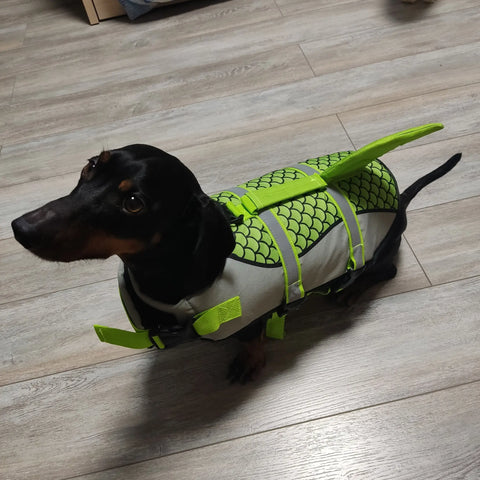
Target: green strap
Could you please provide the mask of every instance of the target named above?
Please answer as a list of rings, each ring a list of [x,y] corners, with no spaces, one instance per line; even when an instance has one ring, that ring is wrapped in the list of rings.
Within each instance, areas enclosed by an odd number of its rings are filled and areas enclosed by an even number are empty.
[[[203,312],[197,315],[195,321],[192,325],[198,335],[203,336],[216,332],[222,324],[242,316],[240,297],[238,296],[230,299]]]
[[[271,317],[267,320],[266,329],[266,336],[270,338],[282,340],[285,336],[285,323],[286,315],[279,316],[277,312],[274,312]]]
[[[258,190],[250,191],[241,197],[242,205],[252,214],[256,213],[278,204],[300,196],[306,195],[311,192],[325,190],[328,185],[319,174],[314,174],[284,184],[276,185]]]
[[[99,325],[94,325],[94,328],[99,338],[103,342],[115,345],[122,346],[130,348],[139,349],[149,348],[153,346],[163,349],[166,347],[158,336],[150,336],[149,331],[147,330],[139,330],[135,332],[118,329]]]
[[[273,206],[310,193],[314,191],[322,191],[339,180],[355,175],[360,170],[379,157],[399,146],[417,139],[443,128],[443,124],[435,123],[413,128],[384,137],[363,147],[340,160],[321,173],[308,174],[304,172],[308,176],[282,184],[247,192],[242,195],[244,189],[242,188],[232,192],[239,196],[243,207],[249,215],[254,215]],[[239,214],[241,208],[236,207]]]

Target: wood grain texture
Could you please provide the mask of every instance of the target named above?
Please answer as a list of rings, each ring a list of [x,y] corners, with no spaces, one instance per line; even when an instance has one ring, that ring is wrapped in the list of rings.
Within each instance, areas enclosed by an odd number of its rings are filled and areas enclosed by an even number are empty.
[[[419,68],[417,56],[398,59],[387,64],[355,68],[347,75],[343,72],[313,78],[256,92],[249,92],[192,104],[160,112],[151,112],[93,127],[79,128],[69,132],[36,139],[17,145],[5,145],[2,153],[5,173],[1,181],[8,182],[9,171],[30,168],[31,155],[54,155],[68,161],[71,156],[64,152],[65,148],[83,151],[88,141],[91,154],[104,148],[131,143],[153,143],[171,150],[274,127],[328,115],[354,107],[360,109],[341,114],[340,118],[352,136],[357,147],[379,137],[413,125],[446,118],[450,120],[441,138],[479,131],[479,123],[475,104],[471,99],[477,95],[480,84],[454,88],[464,78],[455,73],[459,62],[464,62],[469,81],[480,74],[475,62],[478,49],[469,48],[462,52],[455,47],[449,53],[445,52],[445,68],[440,66],[436,52],[425,54],[433,56],[428,59],[420,55],[422,63]],[[14,137],[23,133],[24,129],[14,125],[14,120],[7,120],[6,130]],[[50,128],[48,123],[35,128],[30,132],[32,139],[41,131]],[[50,173],[50,167],[42,163],[35,171],[38,179],[43,167]],[[432,103],[439,104],[437,116],[432,115]],[[357,140],[355,133],[359,128],[362,133],[369,133]],[[195,132],[184,127],[190,123],[196,124]],[[405,88],[413,97],[393,102],[406,95]],[[53,116],[49,116],[56,130],[58,124]],[[375,130],[376,123],[382,123],[384,129]],[[432,141],[430,136],[418,141],[425,143]],[[382,121],[385,115],[393,118],[387,123]],[[71,110],[65,109],[60,115],[65,115]],[[444,90],[448,83],[452,88]],[[433,86],[427,78],[438,85]],[[369,115],[376,117],[367,121]],[[374,103],[375,107],[365,105]],[[65,128],[63,120],[61,128]]]
[[[383,160],[395,174],[401,190],[406,188],[423,175],[435,169],[457,152],[462,153],[462,159],[455,169],[423,190],[411,203],[409,209],[413,210],[477,196],[479,192],[480,164],[478,160],[478,153],[480,149],[480,134],[471,134],[473,135],[460,136],[437,142],[416,146],[417,141],[406,148],[395,150],[382,157]],[[449,128],[449,121],[446,127]]]
[[[25,130],[36,131],[40,135],[50,134],[118,120],[140,115],[158,110],[158,118],[162,116],[162,111],[204,101],[213,98],[217,99],[237,93],[268,88],[275,85],[293,82],[314,76],[298,45],[278,50],[245,57],[241,57],[215,64],[209,64],[204,67],[192,67],[165,74],[145,74],[140,78],[126,78],[122,70],[118,72],[120,78],[111,84],[106,83],[103,88],[96,86],[93,90],[91,82],[88,88],[72,91],[79,88],[81,84],[76,78],[77,66],[62,75],[60,84],[57,70],[50,69],[28,76],[28,86],[25,81],[16,84],[15,93],[7,112],[8,118],[6,129],[15,137],[15,131],[22,135]],[[67,122],[71,111],[77,111],[76,121],[72,124]],[[34,108],[38,114],[32,118],[27,114]],[[48,91],[39,92],[39,85],[48,86]]]
[[[80,174],[80,168],[78,173],[58,176],[52,178],[5,187],[0,189],[0,209],[2,212],[0,219],[0,239],[6,239],[12,237],[11,222],[20,215],[40,207],[48,202],[60,197],[66,195],[72,191],[78,181]]]
[[[480,72],[476,67],[480,43],[469,46],[454,47],[442,53],[442,64],[439,60],[438,51],[388,61],[381,65],[366,66],[310,79],[264,89],[260,92],[238,94],[212,100],[194,102],[178,108],[153,109],[146,113],[135,116],[137,129],[151,129],[154,124],[162,133],[166,142],[172,143],[169,137],[173,134],[177,140],[187,132],[170,131],[174,126],[181,127],[188,118],[199,123],[201,114],[206,128],[218,132],[211,140],[255,130],[260,122],[276,125],[327,115],[353,108],[359,108],[372,103],[382,103],[403,98],[407,89],[411,96],[420,95],[447,88],[463,85],[465,76],[472,83],[480,81]],[[95,108],[95,95],[85,102],[87,106],[78,111],[78,123],[66,124],[65,119],[72,107],[67,101],[58,108],[39,105],[35,123],[13,103],[11,107],[3,107],[6,116],[5,129],[5,144],[17,143],[28,129],[31,138],[38,137],[84,127],[82,120],[82,110],[98,112]],[[113,134],[118,129],[135,128],[130,117],[131,109],[127,107],[123,116],[120,110],[117,116],[105,112],[104,123],[95,130],[107,137],[106,128]],[[214,118],[219,122],[211,125],[205,121],[205,112],[216,112]],[[264,115],[252,117],[247,107],[258,109]],[[86,123],[98,123],[100,118],[96,122],[87,116]],[[209,134],[205,132],[199,132],[203,137]],[[349,92],[346,96],[338,92]],[[239,104],[245,106],[241,110]]]
[[[478,115],[478,100],[480,92],[480,83],[449,89],[395,101],[351,111],[340,114],[340,118],[348,132],[354,144],[358,147],[367,143],[373,138],[379,138],[397,131],[401,131],[414,125],[420,125],[442,120],[446,128],[439,133],[424,137],[416,141],[415,145],[428,144],[436,140],[444,140],[480,132],[480,119]],[[409,146],[404,144],[399,150]],[[388,117],[388,123],[384,119]]]
[[[0,52],[10,50],[16,49],[22,45],[24,40],[25,32],[27,25],[25,24],[21,24],[3,28],[0,28]]]
[[[480,33],[474,26],[480,19],[480,13],[475,2],[470,2],[471,8],[460,9],[448,15],[430,15],[421,21],[395,23],[380,28],[366,29],[357,35],[346,32],[342,35],[302,44],[302,48],[316,74],[320,75],[343,69],[347,66],[351,67],[364,65],[422,53],[432,52],[448,47],[463,45],[480,40]]]
[[[106,325],[126,329],[131,329],[118,294],[117,281],[115,279],[60,291],[0,305],[0,384],[16,383],[28,379],[39,377],[125,356],[133,355],[136,351],[103,344],[98,340],[93,328],[94,324]]]
[[[0,270],[2,274],[0,281],[0,304],[53,292],[116,277],[117,261],[114,257],[106,261],[81,261],[67,264],[65,263],[47,262],[39,259],[21,247],[12,237],[4,240],[0,240]]]
[[[15,83],[15,77],[11,76],[11,77],[0,78],[0,106],[4,104],[8,104],[10,101],[12,96],[13,90]]]
[[[416,211],[409,214],[409,226],[406,237],[415,252],[427,275],[433,284],[437,284],[456,280],[480,274],[480,225],[478,211],[480,207],[480,196],[474,197]]]
[[[120,17],[90,28],[79,0],[4,0],[0,1],[0,351],[0,478],[12,480],[207,479],[325,479],[478,480],[480,473],[479,403],[480,353],[478,294],[480,290],[478,205],[480,189],[479,155],[480,145],[478,0],[403,3],[399,0],[256,0],[199,0],[161,8],[133,23]],[[178,156],[197,176],[205,191],[212,193],[277,168],[323,154],[358,147],[390,133],[431,121],[445,123],[445,129],[384,156],[403,189],[460,150],[465,155],[453,171],[421,192],[410,205],[409,224],[399,253],[397,277],[377,285],[348,310],[324,298],[311,298],[287,318],[287,338],[282,342],[267,342],[267,366],[259,380],[246,386],[228,384],[224,375],[238,345],[232,340],[214,344],[198,341],[163,352],[130,350],[99,343],[91,326],[95,323],[130,329],[118,295],[116,283],[117,260],[63,264],[41,262],[12,239],[11,219],[73,189],[85,160],[105,149],[138,142],[154,144]]]
[[[373,478],[406,480],[416,478],[435,480],[439,478],[458,478],[476,480],[480,467],[480,426],[477,413],[480,406],[480,385],[479,382],[410,399],[295,426],[166,457],[132,466],[101,473],[76,477],[82,480],[113,480],[120,478],[151,480],[176,478],[188,479],[193,471],[196,479],[221,478],[225,480],[252,479],[326,479],[351,478],[369,480]]]
[[[231,386],[224,378],[226,363],[232,354],[232,343],[228,340],[220,344],[197,342],[184,345],[169,352],[150,352],[2,387],[0,409],[3,418],[0,441],[5,447],[1,452],[9,461],[0,466],[1,475],[12,480],[28,478],[28,472],[35,471],[38,478],[59,479],[107,469],[296,424],[403,399],[465,383],[480,377],[480,357],[477,307],[475,303],[480,285],[480,278],[468,280],[394,296],[358,306],[342,314],[335,308],[315,315],[315,299],[306,306],[306,314],[293,315],[289,320],[288,340],[268,344],[269,363],[261,380],[255,384]],[[463,422],[452,419],[451,429],[462,436]],[[391,431],[409,443],[406,431],[393,426]],[[418,421],[428,421],[424,413],[417,411]],[[303,449],[296,439],[290,447]],[[261,464],[257,458],[252,468],[259,469]],[[477,438],[477,429],[473,428],[469,434]],[[359,466],[363,463],[361,457],[354,462]],[[439,452],[447,453],[438,442]],[[472,396],[463,399],[467,406]]]

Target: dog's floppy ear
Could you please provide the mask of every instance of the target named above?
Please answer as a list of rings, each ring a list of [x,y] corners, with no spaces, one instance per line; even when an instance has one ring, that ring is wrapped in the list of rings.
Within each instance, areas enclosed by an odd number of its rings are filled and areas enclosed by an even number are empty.
[[[223,269],[226,259],[234,249],[235,243],[233,234],[228,220],[221,206],[216,202],[203,193],[195,195],[195,202],[198,209],[196,213],[199,222],[198,227],[198,236],[195,248],[193,254],[193,271],[203,276],[206,283],[211,284],[219,273]]]

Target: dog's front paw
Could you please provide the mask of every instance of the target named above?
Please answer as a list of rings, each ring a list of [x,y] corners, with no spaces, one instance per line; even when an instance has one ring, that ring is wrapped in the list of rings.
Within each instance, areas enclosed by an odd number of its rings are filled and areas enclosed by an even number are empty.
[[[231,383],[240,383],[244,384],[254,380],[259,376],[266,363],[266,359],[264,349],[264,340],[261,338],[257,338],[249,342],[243,343],[243,347],[241,350],[230,364],[227,377]]]

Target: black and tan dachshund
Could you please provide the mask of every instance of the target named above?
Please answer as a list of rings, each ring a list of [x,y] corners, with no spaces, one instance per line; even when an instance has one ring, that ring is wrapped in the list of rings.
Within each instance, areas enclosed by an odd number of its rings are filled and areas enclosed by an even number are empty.
[[[114,255],[119,256],[146,295],[163,303],[173,304],[210,286],[223,270],[227,259],[236,244],[231,227],[232,215],[228,209],[204,193],[192,172],[175,157],[155,147],[138,144],[104,152],[90,160],[82,170],[80,180],[72,192],[14,220],[12,226],[16,239],[27,249],[45,260],[67,262],[83,259],[104,259]],[[401,195],[397,216],[387,235],[354,284],[367,284],[393,277],[396,272],[393,260],[400,244],[401,236],[406,226],[406,209],[411,199],[426,185],[448,172],[461,159],[458,153],[443,165],[417,181]],[[230,372],[233,379],[246,380],[254,376],[264,364],[263,343],[264,329],[261,321],[238,332],[246,347],[232,364]],[[146,307],[139,313],[152,318],[146,322],[153,328],[172,337],[181,329],[173,316],[152,311]]]

